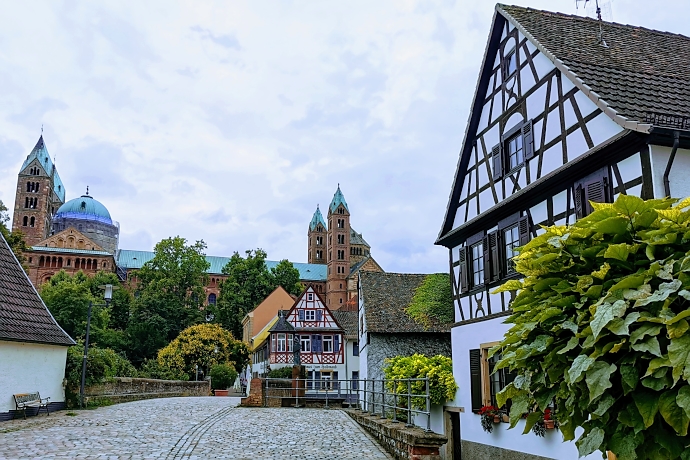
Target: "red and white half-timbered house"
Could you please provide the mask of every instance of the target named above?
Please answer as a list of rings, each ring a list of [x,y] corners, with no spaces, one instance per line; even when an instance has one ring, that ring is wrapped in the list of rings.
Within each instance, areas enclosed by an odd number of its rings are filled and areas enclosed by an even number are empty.
[[[305,367],[308,379],[307,390],[325,390],[338,389],[338,385],[334,382],[358,375],[359,367],[358,347],[355,334],[348,334],[313,287],[309,286],[297,300],[289,311],[278,311],[278,320],[271,326],[264,344],[259,347],[269,350],[262,355],[267,357],[267,364],[264,368],[273,369],[295,365],[295,351],[299,350],[299,363]],[[339,389],[344,390],[346,385],[341,384]]]

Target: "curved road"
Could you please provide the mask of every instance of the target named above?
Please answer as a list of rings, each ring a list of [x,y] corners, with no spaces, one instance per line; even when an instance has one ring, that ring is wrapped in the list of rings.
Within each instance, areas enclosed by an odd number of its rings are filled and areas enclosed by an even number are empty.
[[[238,408],[239,398],[190,397],[136,401],[91,410],[77,411],[75,416],[68,416],[66,411],[0,423],[0,459],[57,458],[112,459],[276,459],[388,459],[392,458],[346,414],[337,410],[274,408]]]

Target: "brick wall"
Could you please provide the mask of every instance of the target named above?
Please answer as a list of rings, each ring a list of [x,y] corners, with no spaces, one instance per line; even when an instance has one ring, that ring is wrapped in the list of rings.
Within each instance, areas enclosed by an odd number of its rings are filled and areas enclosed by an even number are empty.
[[[241,406],[246,407],[263,407],[264,395],[263,396],[264,386],[264,379],[258,378],[254,378],[250,381],[248,397],[241,399]]]
[[[87,403],[102,400],[107,400],[113,403],[145,399],[186,396],[210,396],[210,381],[182,381],[136,378],[116,377],[112,381],[90,386],[85,388],[85,398]]]

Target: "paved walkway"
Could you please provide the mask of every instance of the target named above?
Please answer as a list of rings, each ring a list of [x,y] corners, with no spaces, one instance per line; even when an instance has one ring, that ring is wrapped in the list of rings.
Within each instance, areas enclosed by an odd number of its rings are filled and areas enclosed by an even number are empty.
[[[91,410],[77,411],[75,416],[68,416],[66,411],[31,418],[0,423],[0,459],[53,458],[145,459],[204,459],[215,458],[238,459],[386,459],[392,458],[352,420],[345,413],[336,410],[273,408],[238,408],[239,398],[204,398],[172,398],[131,402]]]

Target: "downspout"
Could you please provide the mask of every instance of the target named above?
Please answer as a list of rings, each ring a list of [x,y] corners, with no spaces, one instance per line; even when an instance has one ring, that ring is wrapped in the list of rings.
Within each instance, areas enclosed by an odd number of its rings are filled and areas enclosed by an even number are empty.
[[[664,191],[666,198],[671,196],[670,190],[670,186],[669,177],[672,165],[673,164],[679,143],[680,131],[673,131],[674,140],[670,156],[663,177]]]

